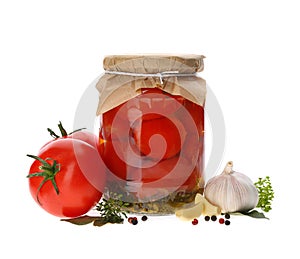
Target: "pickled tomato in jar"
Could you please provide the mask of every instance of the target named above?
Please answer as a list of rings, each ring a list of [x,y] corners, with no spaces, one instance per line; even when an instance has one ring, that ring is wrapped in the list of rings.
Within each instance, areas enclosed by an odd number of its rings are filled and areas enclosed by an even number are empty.
[[[100,93],[98,110],[99,124],[100,154],[105,164],[108,177],[107,196],[117,193],[123,199],[130,204],[129,211],[140,213],[165,214],[174,213],[175,209],[184,204],[192,201],[196,193],[203,191],[204,143],[204,123],[205,81],[195,74],[203,69],[202,56],[193,55],[189,56],[161,56],[108,56],[104,62],[104,67],[107,72],[99,82],[97,86]],[[178,72],[167,73],[171,68]]]

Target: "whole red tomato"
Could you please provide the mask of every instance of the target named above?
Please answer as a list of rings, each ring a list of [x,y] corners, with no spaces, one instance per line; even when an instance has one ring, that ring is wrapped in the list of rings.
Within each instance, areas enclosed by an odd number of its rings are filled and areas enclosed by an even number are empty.
[[[68,136],[68,138],[70,138],[83,141],[89,144],[94,147],[94,148],[98,150],[99,148],[99,142],[98,137],[94,134],[90,132],[86,131],[77,131]]]
[[[130,126],[130,122],[127,117],[127,114],[126,103],[118,106],[102,114],[102,128],[100,129],[100,133],[105,140],[126,139],[124,140],[128,139]]]
[[[128,142],[116,140],[111,141],[103,141],[100,148],[100,154],[106,166],[110,173],[111,173],[118,178],[122,180],[126,180],[131,181],[139,179],[138,168],[145,166],[147,167],[154,163],[146,158],[140,154],[136,146],[132,145]]]
[[[106,141],[103,141],[103,142],[100,149],[100,154],[106,166],[109,170],[112,173],[116,176],[126,181],[128,172],[134,170],[134,168],[127,164],[127,153],[128,145],[126,142],[122,142],[117,140],[108,141],[110,140]]]
[[[145,168],[140,169],[142,181],[145,183],[157,182],[157,187],[162,188],[166,185],[175,186],[180,187],[188,178],[191,174],[196,164],[191,164],[191,162],[184,158],[180,159],[179,155],[168,159],[160,161],[151,167]]]
[[[127,102],[127,107],[131,109],[136,109],[142,116],[143,120],[151,120],[164,117],[169,116],[179,109],[182,105],[185,99],[181,96],[172,95],[160,89],[156,88],[143,88],[141,90],[141,94]]]
[[[159,190],[163,190],[168,191],[171,193],[177,190],[191,190],[196,188],[197,182],[197,178],[199,178],[199,173],[196,169],[194,164],[184,158],[180,158],[179,156],[175,156],[175,157],[158,162],[155,166],[148,168],[141,168],[140,173],[142,180],[142,185],[138,192],[138,197],[142,200],[150,200],[158,194]]]
[[[175,118],[171,119],[164,117],[158,119],[137,121],[133,126],[133,135],[136,145],[141,152],[145,155],[150,157],[155,160],[166,159],[170,158],[174,156],[180,151],[184,141],[185,137],[185,132],[182,123]]]
[[[174,115],[181,121],[185,128],[187,132],[194,134],[195,126],[198,131],[199,136],[203,136],[204,134],[204,109],[203,107],[188,100],[185,100],[183,106],[177,111],[176,111]],[[187,111],[189,113],[191,117],[185,115]]]
[[[84,214],[90,210],[101,198],[105,183],[105,167],[100,158],[97,150],[90,145],[83,141],[69,138],[62,138],[51,142],[42,148],[37,156],[27,155],[36,159],[31,166],[28,177],[29,179],[29,186],[31,194],[35,201],[45,210],[49,213],[59,217],[76,217]]]
[[[185,141],[182,147],[181,151],[181,155],[183,155],[186,159],[192,163],[194,163],[198,160],[199,156],[202,157],[203,155],[203,137],[198,135],[198,133],[195,134],[189,133],[186,136]]]

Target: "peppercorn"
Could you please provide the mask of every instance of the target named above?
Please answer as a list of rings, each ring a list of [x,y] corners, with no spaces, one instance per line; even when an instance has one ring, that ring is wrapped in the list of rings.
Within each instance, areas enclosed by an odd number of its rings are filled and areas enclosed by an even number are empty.
[[[224,224],[224,220],[225,222],[224,218],[220,218],[219,221],[220,224]]]
[[[144,221],[146,221],[148,219],[146,215],[145,215],[143,216],[142,216],[141,220]]]
[[[205,221],[209,221],[210,220],[210,216],[206,216],[204,217]]]
[[[138,220],[135,218],[133,218],[131,222],[133,225],[137,225],[138,224]]]
[[[212,217],[211,215],[211,220],[214,221],[218,220],[217,219],[217,218],[214,214]]]
[[[195,218],[192,222],[193,225],[197,225],[198,224],[198,220]]]
[[[129,217],[128,220],[128,221],[131,225],[133,218],[134,217]]]
[[[226,213],[225,216],[226,219],[230,219],[230,214],[228,213]]]
[[[229,220],[225,220],[225,225],[230,225],[230,221]]]

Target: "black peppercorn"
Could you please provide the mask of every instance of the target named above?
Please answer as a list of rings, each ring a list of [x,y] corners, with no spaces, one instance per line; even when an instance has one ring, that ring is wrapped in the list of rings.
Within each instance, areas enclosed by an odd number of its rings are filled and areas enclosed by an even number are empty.
[[[136,219],[132,219],[131,223],[134,225],[137,225],[138,224],[138,220]]]
[[[211,220],[214,221],[218,220],[217,219],[217,218],[214,214],[212,217],[211,215]]]
[[[225,216],[226,219],[230,219],[230,214],[228,213],[226,213]]]
[[[210,216],[206,216],[204,217],[205,221],[209,221],[210,220]]]
[[[230,225],[230,221],[229,220],[225,220],[225,225]]]

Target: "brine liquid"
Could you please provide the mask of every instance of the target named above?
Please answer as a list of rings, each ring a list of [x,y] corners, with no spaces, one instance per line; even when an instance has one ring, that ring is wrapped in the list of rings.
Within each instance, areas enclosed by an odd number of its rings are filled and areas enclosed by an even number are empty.
[[[193,200],[196,193],[202,192],[203,184],[204,149],[204,108],[180,96],[170,95],[157,88],[153,89],[143,89],[142,94],[102,114],[100,120],[100,154],[107,167],[108,180],[106,196],[116,195],[130,204],[129,210],[133,212],[161,214],[173,213],[175,208]]]

